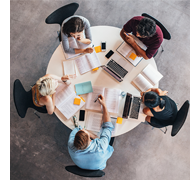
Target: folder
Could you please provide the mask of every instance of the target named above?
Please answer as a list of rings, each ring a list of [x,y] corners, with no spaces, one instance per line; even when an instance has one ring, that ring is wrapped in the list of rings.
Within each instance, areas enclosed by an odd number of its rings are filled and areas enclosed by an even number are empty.
[[[75,84],[75,86],[76,94],[79,95],[88,93],[93,92],[91,81],[86,81],[88,82],[78,83],[80,84]]]

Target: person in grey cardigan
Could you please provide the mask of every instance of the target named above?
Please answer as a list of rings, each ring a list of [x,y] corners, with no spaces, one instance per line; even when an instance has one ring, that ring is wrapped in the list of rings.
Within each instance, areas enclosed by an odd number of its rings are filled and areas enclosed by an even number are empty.
[[[89,47],[82,49],[70,47],[69,44],[68,38],[71,37],[75,38],[76,41],[78,41],[78,43],[86,44],[87,45],[91,43],[92,39],[90,28],[90,24],[88,20],[85,17],[75,15],[68,18],[63,21],[62,26],[61,34],[62,44],[63,48],[66,53],[74,54],[85,53],[91,53],[93,52],[93,48]],[[84,34],[83,32],[84,30]]]

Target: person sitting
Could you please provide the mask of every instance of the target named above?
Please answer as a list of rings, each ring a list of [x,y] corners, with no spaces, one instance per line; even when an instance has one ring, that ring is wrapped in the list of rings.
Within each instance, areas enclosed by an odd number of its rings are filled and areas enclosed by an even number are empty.
[[[52,114],[53,114],[55,106],[55,96],[56,88],[58,87],[58,83],[61,82],[69,80],[69,79],[68,75],[61,77],[59,77],[55,75],[50,74],[46,74],[46,75],[40,78],[32,88],[32,96],[34,105],[38,107],[42,107],[47,110],[47,113],[51,115]]]
[[[147,60],[153,57],[153,56],[157,51],[161,44],[163,40],[163,35],[162,31],[158,25],[151,19],[146,17],[140,16],[136,16],[129,20],[123,27],[123,28],[120,33],[121,38],[132,47],[135,51],[137,56],[142,57]],[[138,45],[135,41],[132,35],[127,33],[131,33],[135,36],[147,46],[146,52],[138,46]]]
[[[87,45],[91,43],[92,39],[90,28],[90,24],[88,20],[85,18],[81,16],[74,15],[64,20],[62,24],[61,37],[62,41],[62,45],[65,52],[71,54],[87,53],[91,53],[93,52],[93,48],[89,47],[85,49],[79,49],[71,47],[69,45],[68,37],[72,37],[76,39],[79,42],[83,44],[87,44]],[[84,36],[85,33],[85,38]],[[84,34],[83,32],[84,30]]]
[[[114,150],[112,146],[109,145],[109,144],[111,137],[112,130],[114,127],[110,119],[108,111],[106,106],[104,97],[100,94],[98,99],[103,108],[103,119],[102,132],[99,138],[86,130],[81,128],[80,126],[75,128],[71,133],[69,137],[68,144],[68,150],[71,157],[74,163],[79,167],[83,169],[92,170],[101,170],[105,168],[106,166],[106,162],[111,156]]]
[[[146,114],[147,115],[145,120],[153,126],[158,127],[162,126],[163,127],[168,125],[172,125],[174,121],[177,114],[177,108],[176,104],[172,99],[167,96],[168,91],[162,91],[161,89],[157,88],[151,88],[145,92],[141,92],[141,98],[142,102],[146,105],[144,106],[148,106],[143,109],[144,114]]]

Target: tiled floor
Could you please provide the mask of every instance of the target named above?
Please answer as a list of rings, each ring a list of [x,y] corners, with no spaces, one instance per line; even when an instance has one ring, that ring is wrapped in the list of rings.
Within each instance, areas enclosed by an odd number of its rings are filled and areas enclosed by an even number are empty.
[[[41,114],[41,120],[33,114],[33,110],[29,109],[25,118],[23,120],[18,116],[14,105],[12,93],[13,83],[16,78],[20,79],[26,90],[30,90],[30,85],[34,84],[37,79],[45,74],[49,59],[60,42],[56,38],[59,25],[47,25],[44,20],[54,10],[70,2],[69,0],[56,1],[40,0],[30,0],[26,1],[20,0],[10,0],[10,22],[11,26],[10,35],[11,42],[10,43],[10,62],[11,68],[10,81],[11,85],[10,116],[10,137],[11,149],[10,164],[11,180],[62,180],[89,179],[79,177],[69,173],[65,170],[65,166],[73,164],[71,159],[67,151],[67,142],[70,130],[61,123],[55,115]],[[160,88],[169,91],[169,96],[175,100],[181,106],[186,99],[190,99],[190,54],[189,47],[190,37],[189,33],[190,25],[190,0],[164,0],[157,1],[149,0],[120,0],[116,1],[112,0],[77,0],[79,7],[76,14],[84,16],[89,19],[92,26],[101,25],[108,25],[122,28],[123,24],[132,17],[141,14],[145,12],[159,19],[167,28],[170,32],[172,37],[170,41],[165,40],[163,46],[165,50],[161,56],[159,53],[155,59],[159,70],[164,76],[160,83]],[[108,161],[105,171],[106,175],[100,179],[111,180],[119,179],[124,180],[190,180],[190,173],[189,169],[190,165],[190,140],[189,136],[190,122],[190,114],[184,126],[176,137],[170,137],[171,127],[169,127],[166,135],[157,129],[152,130],[151,126],[141,124],[131,131],[116,138],[114,145],[115,150],[112,156]]]

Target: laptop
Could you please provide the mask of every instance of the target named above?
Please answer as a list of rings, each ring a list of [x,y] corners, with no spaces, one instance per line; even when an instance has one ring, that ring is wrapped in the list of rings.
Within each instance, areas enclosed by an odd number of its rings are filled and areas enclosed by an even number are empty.
[[[127,92],[125,101],[124,105],[122,118],[126,118],[126,119],[130,118],[134,119],[138,119],[139,115],[140,108],[141,104],[141,98],[136,96],[131,95],[133,94],[128,93]]]
[[[116,54],[114,54],[109,60],[107,64],[101,66],[103,69],[104,70],[115,79],[120,82],[122,82],[124,78],[127,74],[128,72],[132,70],[133,66],[126,60],[121,57],[120,55]]]

